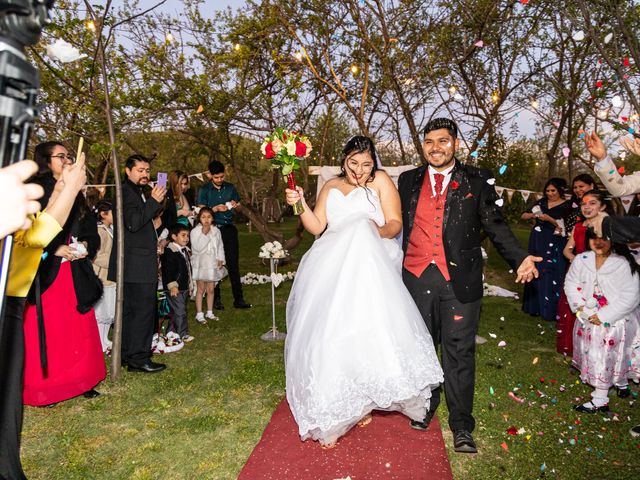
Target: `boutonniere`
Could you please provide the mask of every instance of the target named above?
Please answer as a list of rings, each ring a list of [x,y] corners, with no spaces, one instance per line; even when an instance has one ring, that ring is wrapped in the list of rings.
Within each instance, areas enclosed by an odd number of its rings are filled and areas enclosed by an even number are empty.
[[[454,180],[450,182],[450,185],[453,190],[457,190],[459,186],[459,183],[456,181]]]

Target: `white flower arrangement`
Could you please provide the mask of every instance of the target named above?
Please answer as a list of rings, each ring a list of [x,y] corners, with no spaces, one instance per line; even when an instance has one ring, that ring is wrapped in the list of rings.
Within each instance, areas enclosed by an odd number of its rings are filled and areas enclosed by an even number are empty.
[[[283,274],[281,273],[275,273],[272,275],[258,274],[250,272],[243,276],[240,280],[243,285],[263,285],[268,283],[273,282],[275,287],[278,287],[282,282],[287,281],[293,280],[296,274],[295,270]]]
[[[288,252],[284,249],[281,243],[277,241],[265,243],[260,249],[259,256],[261,258],[276,258],[274,259],[284,258],[288,256]]]

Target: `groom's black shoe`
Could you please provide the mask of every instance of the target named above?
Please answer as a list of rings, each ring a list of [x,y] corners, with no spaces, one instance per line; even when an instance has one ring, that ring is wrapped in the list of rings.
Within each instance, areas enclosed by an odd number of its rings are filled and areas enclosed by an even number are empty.
[[[413,428],[417,430],[426,431],[433,417],[435,412],[433,411],[428,411],[423,421],[419,421],[411,420],[410,424],[411,428]]]
[[[457,430],[453,432],[454,442],[454,451],[462,453],[477,453],[477,448],[472,436],[470,432],[466,430]]]
[[[128,371],[131,372],[154,373],[160,372],[166,368],[165,364],[158,363],[148,360],[141,364],[136,364],[128,363]]]

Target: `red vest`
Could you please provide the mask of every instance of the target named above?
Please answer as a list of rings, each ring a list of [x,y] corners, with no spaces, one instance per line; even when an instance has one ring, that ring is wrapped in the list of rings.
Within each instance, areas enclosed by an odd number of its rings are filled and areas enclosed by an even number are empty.
[[[439,195],[433,196],[429,172],[426,171],[417,206],[412,230],[410,235],[403,267],[419,278],[427,267],[432,263],[436,264],[446,281],[450,280],[443,244],[443,224],[445,203],[448,187]]]

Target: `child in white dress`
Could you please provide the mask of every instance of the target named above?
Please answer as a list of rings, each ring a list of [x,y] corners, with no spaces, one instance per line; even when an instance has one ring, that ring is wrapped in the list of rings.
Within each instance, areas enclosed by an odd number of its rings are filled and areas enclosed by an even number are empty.
[[[113,224],[112,205],[110,200],[100,200],[94,208],[98,223],[98,233],[100,237],[100,247],[93,262],[94,271],[102,282],[104,288],[102,298],[95,304],[94,309],[101,341],[103,352],[107,352],[112,348],[112,343],[108,338],[109,331],[114,321],[116,297],[116,283],[107,279],[109,263],[113,240]]]
[[[576,256],[567,274],[564,287],[569,304],[577,319],[574,326],[574,336],[573,363],[580,371],[582,381],[594,387],[590,401],[574,407],[577,411],[585,413],[605,412],[609,410],[608,390],[613,386],[617,389],[619,398],[629,396],[628,377],[636,378],[640,372],[640,360],[636,346],[640,315],[640,267],[636,264],[625,245],[612,244],[609,240],[596,237],[591,231],[587,231],[588,250]]]
[[[224,248],[220,231],[213,223],[213,211],[207,207],[201,207],[197,217],[197,226],[191,231],[190,236],[192,252],[191,262],[192,266],[193,278],[196,282],[196,320],[202,324],[206,324],[208,320],[220,320],[213,314],[214,292],[215,285],[226,275]],[[203,315],[202,306],[202,301],[205,291],[207,298],[207,312]]]

